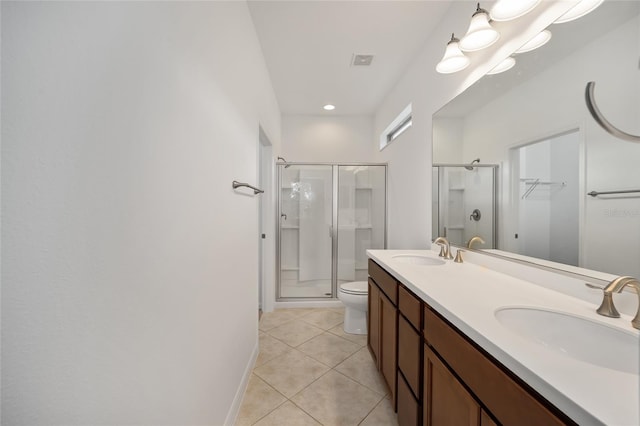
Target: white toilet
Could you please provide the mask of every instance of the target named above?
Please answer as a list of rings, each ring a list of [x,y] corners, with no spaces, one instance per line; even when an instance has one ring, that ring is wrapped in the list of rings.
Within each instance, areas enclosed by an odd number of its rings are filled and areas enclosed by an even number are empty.
[[[368,285],[367,281],[356,281],[341,284],[338,294],[338,298],[345,306],[345,314],[343,326],[345,332],[351,334],[367,334],[367,319],[368,297]]]

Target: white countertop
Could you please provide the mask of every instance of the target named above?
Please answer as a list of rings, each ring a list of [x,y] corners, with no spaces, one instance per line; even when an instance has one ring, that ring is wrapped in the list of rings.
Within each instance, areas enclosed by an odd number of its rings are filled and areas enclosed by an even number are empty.
[[[597,306],[586,301],[468,262],[460,264],[448,260],[445,265],[430,266],[401,263],[392,257],[399,254],[412,254],[438,258],[436,253],[430,250],[367,250],[368,256],[382,266],[398,280],[484,349],[580,425],[640,425],[640,376],[590,364],[551,350],[539,344],[518,335],[500,324],[494,314],[496,309],[507,306],[532,307],[559,311],[585,318],[632,333],[640,338],[640,332],[630,325],[631,317],[624,314],[617,319],[600,316],[595,311]],[[616,353],[611,353],[611,364],[616,363]]]

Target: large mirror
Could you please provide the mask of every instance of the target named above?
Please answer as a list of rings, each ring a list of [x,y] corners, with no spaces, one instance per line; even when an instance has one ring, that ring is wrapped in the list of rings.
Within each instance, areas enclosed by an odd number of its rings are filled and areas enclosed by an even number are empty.
[[[513,54],[517,65],[504,73],[485,76],[433,116],[433,164],[468,164],[479,158],[479,164],[498,164],[496,196],[497,201],[496,238],[480,235],[492,245],[475,243],[474,247],[507,256],[540,259],[620,275],[640,276],[640,144],[620,139],[606,132],[592,117],[585,102],[585,88],[588,82],[595,81],[594,99],[603,115],[618,128],[633,135],[640,135],[640,2],[608,0],[587,16],[572,22],[551,25],[552,38],[545,46],[527,53]],[[464,210],[465,228],[480,229],[468,212]],[[442,235],[443,227],[434,220],[433,236]],[[472,230],[457,244],[466,244],[472,235]],[[476,167],[466,173],[477,173],[480,168]],[[469,211],[474,207],[461,202]],[[439,200],[434,189],[434,203]]]

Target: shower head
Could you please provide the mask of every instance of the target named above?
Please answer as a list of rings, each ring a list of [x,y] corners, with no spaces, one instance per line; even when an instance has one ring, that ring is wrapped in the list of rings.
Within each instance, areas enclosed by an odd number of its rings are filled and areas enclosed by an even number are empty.
[[[285,163],[287,163],[287,160],[285,158],[278,156],[277,158],[278,160],[282,160]],[[286,168],[290,167],[290,165],[288,164],[283,167]]]
[[[474,160],[467,166],[463,166],[466,168],[464,169],[470,170],[470,171],[474,169],[473,164],[477,162],[478,164],[480,161],[480,159],[478,158]]]

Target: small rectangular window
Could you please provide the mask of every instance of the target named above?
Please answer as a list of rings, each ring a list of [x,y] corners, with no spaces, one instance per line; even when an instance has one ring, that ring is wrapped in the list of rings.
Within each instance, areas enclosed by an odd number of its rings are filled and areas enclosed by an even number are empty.
[[[386,146],[397,138],[408,129],[412,126],[412,105],[410,104],[389,124],[380,137],[380,150],[384,149]]]

